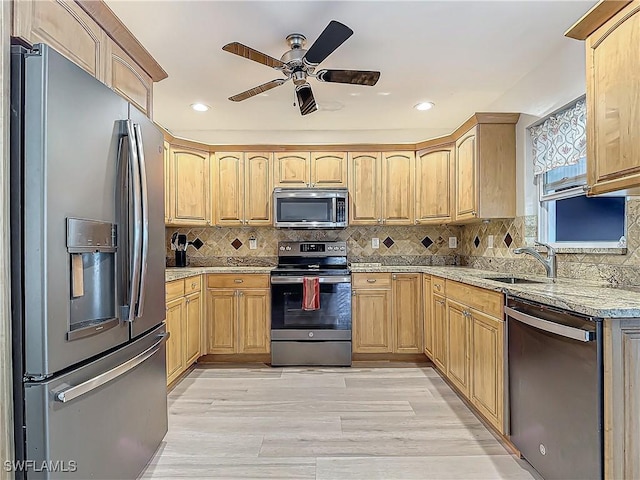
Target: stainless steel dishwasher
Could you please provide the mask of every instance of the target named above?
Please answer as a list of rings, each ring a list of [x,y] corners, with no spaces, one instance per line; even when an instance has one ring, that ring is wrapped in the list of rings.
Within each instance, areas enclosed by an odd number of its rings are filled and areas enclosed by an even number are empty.
[[[510,438],[522,455],[545,479],[580,480],[604,478],[603,465],[603,404],[602,320],[517,298],[509,297],[505,309],[507,324],[507,355]]]

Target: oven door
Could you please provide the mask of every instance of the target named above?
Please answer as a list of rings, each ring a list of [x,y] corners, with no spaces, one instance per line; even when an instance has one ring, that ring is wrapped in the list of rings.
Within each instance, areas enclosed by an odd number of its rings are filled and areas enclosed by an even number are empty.
[[[303,288],[303,276],[271,276],[272,316],[272,339],[277,340],[283,331],[288,331],[287,339],[291,339],[292,335],[301,339],[320,340],[319,336],[335,339],[336,335],[341,338],[351,339],[351,276],[320,276],[320,295],[319,310],[302,310]]]

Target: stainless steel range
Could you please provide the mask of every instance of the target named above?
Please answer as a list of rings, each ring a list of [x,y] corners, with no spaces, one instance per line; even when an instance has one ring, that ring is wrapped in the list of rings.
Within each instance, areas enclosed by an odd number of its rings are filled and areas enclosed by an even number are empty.
[[[347,265],[346,242],[280,242],[278,247],[279,257],[278,267],[271,272],[272,319],[271,330],[271,338],[272,366],[316,365],[329,366],[351,366],[351,274]],[[319,294],[319,302],[313,309],[303,309],[303,303],[305,278],[316,277]],[[307,288],[315,282],[307,281]]]

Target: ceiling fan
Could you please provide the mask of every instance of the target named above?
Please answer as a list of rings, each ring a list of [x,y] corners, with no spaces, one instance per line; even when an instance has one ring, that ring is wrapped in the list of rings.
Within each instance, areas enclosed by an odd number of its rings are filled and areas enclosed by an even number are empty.
[[[332,20],[309,49],[305,50],[306,37],[298,33],[290,34],[286,38],[290,48],[279,60],[235,41],[222,47],[223,50],[268,66],[283,73],[287,77],[273,80],[228,98],[236,102],[242,101],[281,85],[290,80],[295,84],[295,90],[301,114],[306,115],[317,110],[317,105],[307,78],[311,77],[323,82],[339,83],[372,86],[376,84],[380,76],[380,72],[376,71],[342,70],[323,69],[316,71],[317,66],[350,37],[354,33],[350,28],[339,22]]]

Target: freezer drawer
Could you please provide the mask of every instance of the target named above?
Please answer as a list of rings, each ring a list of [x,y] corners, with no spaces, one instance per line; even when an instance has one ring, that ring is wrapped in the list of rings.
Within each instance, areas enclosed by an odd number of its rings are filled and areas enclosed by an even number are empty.
[[[27,458],[36,466],[26,473],[28,479],[135,479],[151,458],[167,431],[167,418],[165,328],[163,324],[137,341],[85,366],[49,381],[25,384]],[[42,469],[43,461],[47,467]]]

